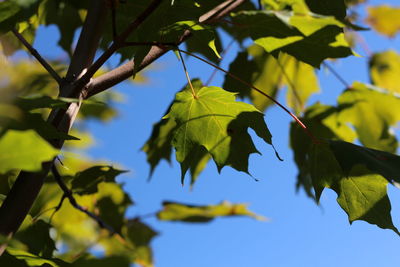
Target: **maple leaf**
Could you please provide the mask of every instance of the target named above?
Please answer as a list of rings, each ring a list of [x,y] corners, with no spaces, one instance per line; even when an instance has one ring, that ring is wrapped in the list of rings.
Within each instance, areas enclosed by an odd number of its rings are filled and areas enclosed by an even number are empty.
[[[174,119],[177,124],[172,143],[176,150],[176,159],[181,163],[182,177],[182,182],[186,172],[190,165],[190,159],[194,157],[200,147],[204,147],[211,156],[216,164],[219,171],[225,166],[230,166],[240,171],[248,173],[248,158],[251,153],[259,153],[247,131],[249,127],[253,129],[257,135],[267,143],[272,145],[271,138],[272,137],[263,118],[263,114],[250,104],[235,101],[235,94],[224,90],[218,87],[203,87],[195,91],[196,96],[188,89],[178,93],[169,113],[164,118]]]

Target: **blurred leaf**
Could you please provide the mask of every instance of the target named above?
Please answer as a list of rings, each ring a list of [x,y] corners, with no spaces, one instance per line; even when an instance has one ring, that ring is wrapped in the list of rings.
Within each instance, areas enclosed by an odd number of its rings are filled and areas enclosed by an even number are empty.
[[[198,223],[203,222],[208,222],[218,217],[233,216],[247,216],[259,220],[265,220],[267,219],[254,213],[248,210],[246,204],[232,204],[226,201],[225,201],[217,205],[209,205],[205,206],[195,205],[189,205],[180,203],[170,202],[163,202],[163,210],[157,213],[158,220],[169,221],[196,222]]]
[[[42,220],[32,222],[30,226],[22,230],[17,232],[15,236],[18,240],[27,245],[30,253],[46,258],[51,258],[54,250],[56,250],[55,244],[54,240],[50,237],[50,233],[51,225],[47,223]]]
[[[268,95],[275,98],[279,90],[286,86],[288,87],[287,96],[287,100],[288,106],[294,109],[297,114],[303,111],[306,103],[310,95],[319,91],[319,86],[317,78],[313,68],[307,64],[301,62],[289,55],[281,53],[278,59],[265,52],[259,45],[251,45],[246,52],[240,52],[229,68],[229,72],[260,89]],[[255,107],[262,111],[274,103],[264,96],[239,82],[226,74],[223,88],[233,92],[238,92],[241,97],[247,96],[250,97]]]
[[[9,0],[0,2],[0,34],[5,33],[15,28],[15,27],[19,22],[23,22],[27,20],[36,13],[40,0]]]
[[[18,250],[10,247],[8,247],[6,251],[7,251],[7,258],[6,256],[3,260],[3,257],[0,258],[0,263],[4,260],[4,265],[2,263],[2,266],[15,266],[30,266],[34,267],[39,266],[46,266],[59,267],[68,266],[68,264],[58,259],[49,259],[43,258],[22,250]]]
[[[107,238],[103,238],[100,242],[104,246],[106,255],[122,256],[129,257],[131,261],[141,266],[148,267],[153,267],[152,251],[149,245],[152,239],[159,234],[147,225],[137,219],[132,219],[123,227],[121,231],[123,240],[121,240],[121,237],[115,236]]]
[[[400,8],[396,7],[392,7],[388,5],[381,5],[373,7],[368,7],[368,14],[367,23],[373,27],[373,29],[380,33],[389,37],[394,37],[400,30]]]
[[[120,174],[127,172],[128,171],[115,169],[111,166],[95,166],[90,168],[76,174],[72,181],[72,192],[82,195],[87,194],[92,194],[98,192],[98,185],[103,182],[115,182],[115,178]]]
[[[396,151],[397,147],[397,141],[394,135],[390,132],[390,127],[395,125],[400,119],[400,110],[397,110],[398,106],[400,109],[400,99],[393,95],[377,90],[370,86],[360,83],[354,83],[351,88],[344,91],[338,99],[339,105],[351,105],[351,108],[345,109],[339,114],[339,120],[345,123],[351,123],[354,127],[360,141],[364,145],[376,149],[392,152]]]
[[[16,99],[16,103],[15,104],[19,107],[24,110],[29,111],[42,108],[62,108],[66,107],[69,103],[77,102],[77,99],[59,98],[56,99],[49,96],[43,95],[42,96],[28,97],[21,97]]]
[[[247,131],[249,127],[253,129],[259,137],[263,139],[266,143],[271,144],[271,135],[264,121],[262,113],[257,110],[254,106],[241,102],[236,102],[234,94],[217,87],[203,87],[199,89],[196,88],[195,97],[189,89],[176,94],[175,100],[166,118],[175,120],[177,124],[173,140],[173,145],[176,150],[176,159],[181,163],[182,177],[182,182],[190,164],[188,161],[199,146],[203,146],[212,156],[216,164],[219,171],[226,165],[230,166],[240,171],[248,173],[248,158],[251,153],[258,153],[252,140]]]
[[[59,44],[69,55],[72,50],[72,44],[74,36],[76,30],[83,25],[83,19],[79,13],[80,9],[83,9],[85,4],[88,1],[62,0],[55,1],[51,0],[46,0],[42,2],[40,7],[39,18],[41,22],[45,25],[49,25],[54,24],[58,27],[61,34],[60,37]],[[80,3],[79,5],[76,3]],[[68,21],[68,23],[64,22]]]
[[[114,118],[118,116],[118,111],[112,106],[117,102],[123,102],[123,95],[119,93],[112,91],[106,91],[89,99],[84,101],[80,110],[79,117],[83,119],[88,119],[90,118],[99,120],[105,122],[109,121]]]
[[[393,50],[389,50],[384,52],[376,53],[373,55],[369,63],[369,68],[371,80],[373,84],[379,87],[386,89],[391,92],[400,93],[400,55]]]
[[[71,264],[71,267],[108,267],[112,266],[119,267],[128,267],[130,266],[130,262],[128,258],[120,256],[109,256],[111,257],[99,258],[82,257],[75,261]]]
[[[126,221],[124,216],[127,208],[133,203],[128,194],[123,191],[122,185],[113,183],[100,183],[98,193],[96,196],[97,201],[96,206],[98,209],[98,213],[100,217],[108,224],[112,226],[115,231],[120,232],[122,227]]]
[[[0,173],[4,173],[13,169],[20,169],[30,171],[37,171],[41,170],[41,162],[52,160],[59,152],[57,149],[55,149],[38,135],[34,130],[20,131],[9,130],[0,139],[0,157]]]
[[[323,15],[329,16],[333,16],[338,19],[344,19],[346,15],[346,8],[345,4],[343,0],[305,0],[306,3],[312,12]]]

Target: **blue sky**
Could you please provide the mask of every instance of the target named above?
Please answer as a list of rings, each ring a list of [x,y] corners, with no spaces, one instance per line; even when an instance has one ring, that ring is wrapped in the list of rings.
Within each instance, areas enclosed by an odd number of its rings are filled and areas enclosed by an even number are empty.
[[[132,172],[123,176],[122,181],[136,203],[129,211],[129,217],[151,214],[160,209],[163,199],[196,204],[216,204],[224,200],[249,203],[250,210],[269,218],[270,222],[261,222],[246,218],[224,218],[205,224],[192,224],[159,222],[153,217],[148,217],[144,220],[161,233],[152,243],[156,267],[238,267],[291,266],[324,267],[345,266],[358,267],[379,266],[384,267],[399,266],[400,258],[398,251],[400,240],[392,231],[381,229],[363,222],[355,222],[350,227],[347,217],[337,204],[335,192],[325,190],[319,207],[301,191],[296,194],[295,187],[296,167],[293,162],[288,140],[288,131],[291,118],[281,110],[275,107],[267,111],[265,119],[273,136],[273,141],[284,162],[277,160],[270,146],[255,142],[262,155],[252,155],[250,161],[250,171],[258,181],[243,173],[239,173],[227,167],[219,175],[214,164],[210,163],[191,191],[188,185],[180,186],[180,166],[175,162],[170,166],[164,161],[157,167],[151,182],[147,182],[149,170],[145,154],[139,150],[149,136],[154,122],[159,121],[175,94],[186,82],[183,70],[173,53],[168,53],[153,69],[146,72],[150,82],[142,86],[123,84],[115,88],[126,96],[126,101],[117,106],[121,116],[107,124],[89,123],[89,130],[96,136],[97,143],[89,152],[91,157],[121,164]],[[356,80],[368,82],[367,57],[353,57],[330,64],[350,83]],[[344,88],[326,69],[319,72],[322,93],[313,97],[310,102],[320,101],[331,104]],[[58,38],[54,26],[41,30],[35,47],[47,57],[59,57],[63,52],[53,49]],[[371,32],[361,32],[372,51],[399,48],[400,38],[388,40]],[[194,59],[186,59],[191,78],[199,77],[206,81],[213,69]],[[394,224],[400,227],[400,191],[389,186]],[[235,54],[235,47],[223,62],[223,67],[227,68],[230,60]],[[223,79],[223,74],[218,74],[212,85],[220,86]],[[398,4],[397,0],[387,1],[368,1],[373,4],[389,3]],[[364,55],[362,49],[356,49],[359,54]]]

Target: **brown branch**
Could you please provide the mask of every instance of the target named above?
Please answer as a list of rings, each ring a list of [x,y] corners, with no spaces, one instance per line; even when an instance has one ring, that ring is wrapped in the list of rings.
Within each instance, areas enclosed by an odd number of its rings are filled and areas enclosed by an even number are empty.
[[[51,170],[55,179],[57,183],[64,193],[64,195],[69,201],[72,206],[76,209],[84,213],[96,221],[100,228],[105,229],[109,231],[111,235],[115,234],[116,232],[113,228],[96,215],[80,205],[78,203],[75,198],[74,199],[73,193],[67,186],[64,182],[55,165],[53,165]]]
[[[11,236],[17,231],[38,195],[46,177],[52,166],[54,160],[42,163],[42,168],[41,172],[36,173],[21,171],[6,198],[0,208],[0,234],[7,236]],[[92,0],[88,12],[78,43],[77,48],[72,58],[67,77],[60,87],[60,94],[67,95],[71,87],[71,83],[68,78],[74,78],[82,72],[85,66],[90,65],[93,59],[96,50],[98,46],[102,30],[100,21],[105,21],[101,15],[106,13],[97,13],[105,3],[104,1]],[[80,103],[73,103],[66,109],[53,110],[48,120],[57,130],[67,133],[72,124],[80,107]],[[62,140],[49,140],[56,148],[61,148],[63,144]]]
[[[124,46],[126,40],[132,32],[138,28],[155,10],[160,4],[161,4],[162,0],[153,0],[147,8],[130,24],[128,26],[121,34],[117,36],[110,47],[90,66],[82,77],[77,81],[74,91],[80,91],[83,87],[87,85],[87,84],[93,76],[104,64],[120,47]]]
[[[60,86],[62,81],[62,80],[60,76],[58,74],[45,59],[41,56],[37,50],[32,47],[32,46],[17,30],[13,29],[12,32],[19,40],[28,50],[31,54],[46,70],[54,79]]]
[[[87,97],[92,96],[104,91],[134,75],[134,69],[137,73],[142,70],[159,58],[171,49],[171,47],[162,47],[157,45],[153,45],[150,50],[141,63],[136,69],[133,60],[130,61],[113,70],[94,79],[87,85]],[[215,20],[217,20],[223,17],[248,0],[227,0],[201,16],[199,19],[199,23],[209,23]],[[191,32],[187,29],[179,39],[177,45],[183,42],[191,36]]]
[[[84,71],[92,64],[97,50],[99,45],[100,38],[103,31],[106,16],[108,11],[107,6],[107,0],[92,0],[91,6],[89,9],[80,35],[69,66],[66,77],[67,82],[71,83],[76,80],[82,76]],[[63,94],[66,96],[69,96],[71,88],[67,88],[70,90],[64,90]]]

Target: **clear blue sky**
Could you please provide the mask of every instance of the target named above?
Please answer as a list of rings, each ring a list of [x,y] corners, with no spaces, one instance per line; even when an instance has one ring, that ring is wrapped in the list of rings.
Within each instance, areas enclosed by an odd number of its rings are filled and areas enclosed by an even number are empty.
[[[302,192],[295,193],[295,179],[297,172],[288,143],[289,116],[276,107],[266,113],[265,119],[273,135],[273,142],[285,162],[278,161],[270,147],[259,142],[255,144],[264,155],[252,155],[250,161],[250,171],[259,182],[243,173],[238,173],[227,167],[219,176],[214,164],[210,164],[200,177],[193,190],[180,185],[180,167],[175,161],[170,167],[165,161],[157,168],[151,182],[147,182],[149,170],[145,154],[139,150],[150,134],[153,124],[161,118],[177,90],[186,83],[185,76],[174,54],[170,53],[157,63],[157,67],[146,73],[151,81],[143,86],[121,85],[116,89],[125,95],[127,100],[117,107],[120,112],[120,117],[108,124],[90,123],[90,130],[97,139],[97,145],[90,150],[91,157],[121,164],[132,171],[121,178],[136,204],[129,211],[129,216],[138,216],[155,212],[160,209],[162,200],[170,200],[196,204],[215,204],[225,200],[250,203],[250,209],[269,218],[270,222],[261,222],[246,218],[231,218],[219,219],[207,224],[192,224],[159,222],[154,218],[147,218],[145,221],[161,233],[153,242],[156,267],[240,267],[244,266],[259,267],[271,266],[278,267],[335,267],[340,266],[363,267],[376,266],[385,267],[400,266],[400,238],[391,231],[381,229],[363,222],[356,222],[350,227],[346,216],[336,202],[336,194],[326,189],[321,200],[322,205],[318,206]],[[366,57],[353,57],[331,65],[350,83],[356,80],[368,82]],[[312,97],[311,103],[318,100],[330,104],[335,103],[335,97],[345,88],[329,73],[322,69],[319,74],[323,94]],[[53,27],[42,30],[40,36],[35,45],[45,56],[59,57],[63,52],[53,49],[57,36]],[[362,33],[372,51],[399,48],[400,38],[388,40],[369,32]],[[200,77],[206,80],[212,72],[211,68],[193,59],[188,59],[188,68],[191,78]],[[400,191],[389,186],[394,224],[400,227]],[[386,3],[399,4],[397,0],[385,1],[369,1],[374,4]],[[212,84],[219,86],[224,78],[219,74]],[[235,54],[233,49],[222,65],[227,68],[230,58]],[[363,51],[358,49],[359,54],[364,55]]]

